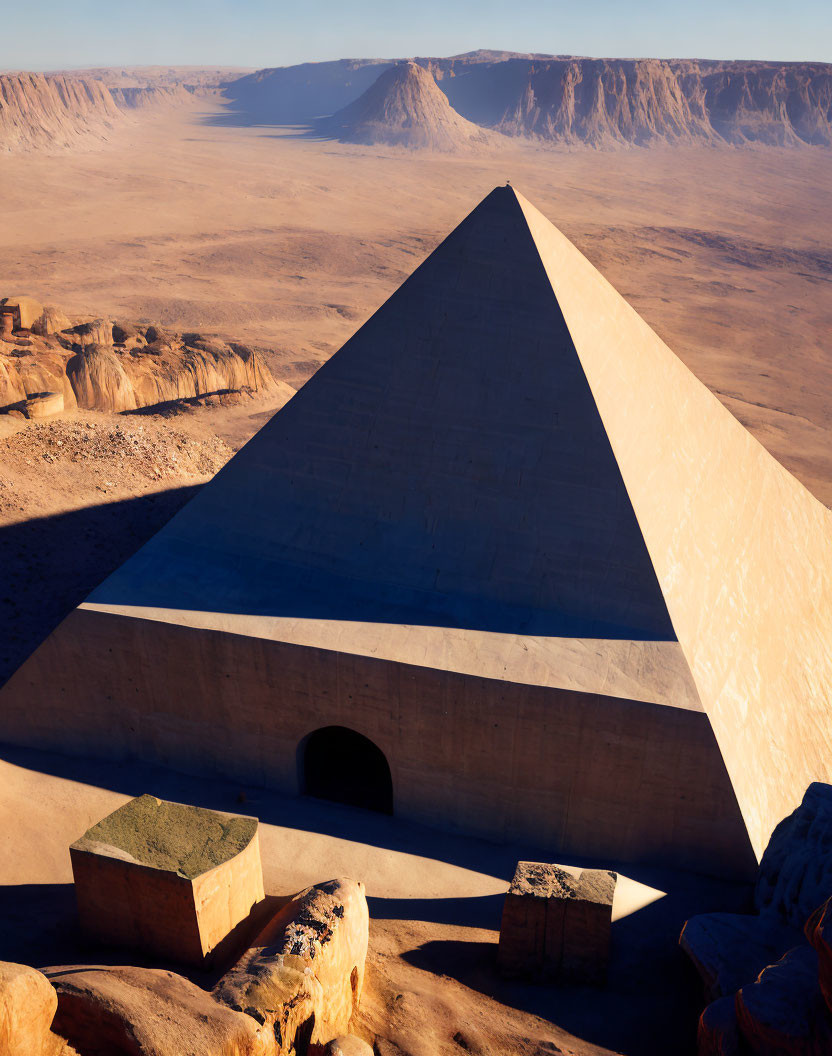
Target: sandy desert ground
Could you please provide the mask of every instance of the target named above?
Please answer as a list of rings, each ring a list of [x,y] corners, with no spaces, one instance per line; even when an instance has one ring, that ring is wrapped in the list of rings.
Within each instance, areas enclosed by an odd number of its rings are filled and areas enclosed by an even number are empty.
[[[832,506],[832,152],[820,149],[550,150],[506,142],[498,151],[444,156],[333,144],[286,129],[241,126],[218,102],[201,99],[179,110],[143,112],[91,149],[4,157],[0,163],[2,294],[25,293],[79,315],[138,318],[171,326],[212,331],[268,347],[272,373],[297,388],[353,332],[481,197],[507,178],[564,231],[731,410],[820,500]],[[552,993],[497,985],[488,968],[499,919],[499,899],[519,850],[452,839],[379,819],[368,826],[345,809],[287,801],[246,789],[247,808],[268,823],[264,846],[268,890],[279,894],[344,870],[368,881],[374,916],[370,981],[361,1028],[380,1037],[379,1055],[452,1053],[691,1052],[696,1012],[695,984],[671,942],[686,914],[730,906],[734,893],[675,877],[634,877],[669,894],[648,904],[642,892],[617,924],[615,982],[601,1006],[583,992]],[[245,401],[228,406],[191,408],[174,415],[123,418],[86,412],[47,426],[0,417],[0,558],[11,571],[4,611],[11,627],[39,612],[52,622],[158,527],[280,404]],[[39,929],[10,928],[0,957],[53,964],[74,940],[68,922],[69,842],[127,795],[145,791],[234,810],[238,792],[144,770],[133,772],[8,750],[2,765],[0,884],[7,916],[27,906]],[[62,459],[52,441],[89,426],[101,440],[103,456],[80,467]],[[163,480],[117,453],[141,424],[144,449],[167,466]],[[58,602],[43,607],[43,583],[62,582]]]

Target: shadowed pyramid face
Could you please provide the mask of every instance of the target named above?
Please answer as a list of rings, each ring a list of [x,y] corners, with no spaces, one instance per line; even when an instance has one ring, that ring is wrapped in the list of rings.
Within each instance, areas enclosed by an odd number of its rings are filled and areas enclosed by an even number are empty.
[[[93,596],[92,602],[276,616],[429,625],[564,637],[673,640],[675,636],[650,559],[586,377],[515,193],[502,187],[492,192],[370,320],[186,510]]]

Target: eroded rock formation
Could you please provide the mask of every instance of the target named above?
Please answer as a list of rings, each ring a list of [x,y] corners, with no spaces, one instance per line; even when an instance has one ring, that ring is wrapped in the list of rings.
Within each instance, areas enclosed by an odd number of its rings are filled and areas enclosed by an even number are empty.
[[[274,1031],[279,1056],[287,1056],[300,1044],[324,1044],[348,1032],[350,1021],[360,999],[368,941],[368,911],[363,884],[346,878],[318,884],[295,896],[260,934],[253,946],[217,984],[213,997],[231,1008],[249,1014]]]
[[[95,80],[61,75],[47,76],[37,73],[0,74],[0,152],[72,146],[86,139],[104,139],[123,119],[123,114],[107,88]]]
[[[26,398],[47,392],[61,394],[65,407],[120,412],[178,400],[237,391],[267,392],[277,387],[259,352],[249,346],[192,333],[180,334],[154,326],[143,326],[125,321],[87,320],[72,324],[59,308],[37,306],[38,315],[28,309],[31,299],[21,298],[27,305],[26,321],[13,333],[0,338],[0,409],[18,408],[26,414]]]
[[[780,1052],[796,1056],[821,1056],[832,1051],[832,809],[832,786],[817,783],[810,785],[799,808],[777,826],[761,862],[753,899],[758,914],[708,914],[690,919],[679,940],[702,976],[709,1004],[699,1020],[698,1056],[769,1056]]]
[[[605,147],[628,143],[647,144],[656,142],[755,143],[784,146],[832,144],[832,69],[822,64],[713,63],[688,61],[567,59],[530,62],[520,94],[505,109],[494,125],[507,134],[536,136],[548,140]]]
[[[127,1056],[170,1056],[187,1053],[191,1056],[272,1056],[275,1050],[271,1032],[249,1016],[214,1001],[209,993],[179,975],[167,970],[127,967],[67,966],[46,969],[45,974],[57,992],[58,1009],[54,1026],[82,1054],[118,1053]]]

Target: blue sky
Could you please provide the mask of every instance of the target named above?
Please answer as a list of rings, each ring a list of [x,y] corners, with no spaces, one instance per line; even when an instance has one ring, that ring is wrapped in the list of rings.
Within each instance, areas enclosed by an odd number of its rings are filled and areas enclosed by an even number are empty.
[[[832,61],[832,1],[808,0],[793,5],[784,0],[691,0],[685,3],[669,0],[405,0],[295,0],[91,0],[0,0],[3,33],[0,44],[0,69],[48,69],[100,65],[162,64],[219,64],[261,67],[344,57],[401,57],[415,55],[447,55],[482,48],[608,56],[639,56],[767,59]]]

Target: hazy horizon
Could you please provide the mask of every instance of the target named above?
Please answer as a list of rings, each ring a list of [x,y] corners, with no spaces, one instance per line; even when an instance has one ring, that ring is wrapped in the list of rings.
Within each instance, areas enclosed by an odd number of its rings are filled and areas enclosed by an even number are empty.
[[[348,8],[327,0],[303,8],[264,0],[148,0],[138,8],[116,7],[103,0],[79,0],[70,7],[61,0],[33,0],[24,8],[1,3],[6,41],[15,41],[14,55],[0,52],[0,69],[37,71],[130,66],[219,66],[261,68],[352,58],[395,58],[456,55],[482,50],[591,57],[832,62],[832,5],[807,0],[797,18],[781,2],[740,0],[729,5],[709,0],[695,6],[636,0],[626,6],[607,0],[584,5],[528,0],[510,6],[490,0],[424,0],[417,10],[399,0],[357,0]]]

